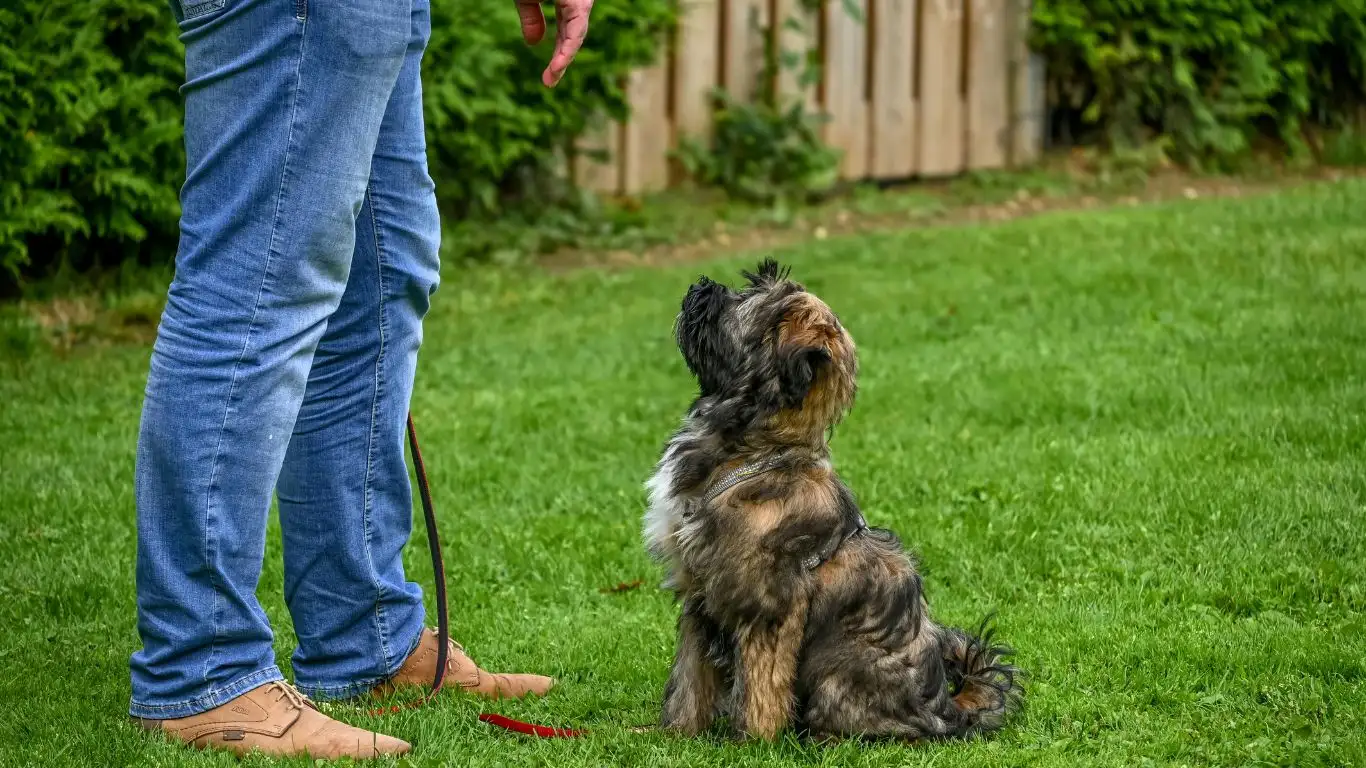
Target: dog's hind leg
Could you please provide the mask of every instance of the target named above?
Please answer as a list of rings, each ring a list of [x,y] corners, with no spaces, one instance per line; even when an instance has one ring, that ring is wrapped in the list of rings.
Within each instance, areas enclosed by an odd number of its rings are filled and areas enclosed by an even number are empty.
[[[710,727],[715,719],[718,699],[722,688],[721,674],[711,657],[711,647],[717,628],[697,610],[697,606],[690,601],[684,604],[678,623],[678,641],[674,664],[665,691],[661,723],[664,728],[678,731],[690,736],[695,736]]]
[[[745,736],[771,740],[791,723],[794,704],[794,687],[799,653],[806,621],[806,603],[801,601],[789,615],[775,623],[761,623],[747,627],[739,633],[739,663],[735,679],[738,689],[735,729]]]

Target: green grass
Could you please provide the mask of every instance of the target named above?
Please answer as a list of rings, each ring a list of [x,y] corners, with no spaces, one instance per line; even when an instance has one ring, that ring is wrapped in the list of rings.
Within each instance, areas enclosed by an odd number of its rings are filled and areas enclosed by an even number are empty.
[[[1366,757],[1366,182],[1347,180],[1242,200],[1205,200],[1110,211],[1063,213],[993,225],[827,240],[778,254],[844,317],[862,350],[861,400],[834,440],[837,461],[875,525],[894,527],[922,556],[932,608],[943,621],[965,624],[996,608],[1001,632],[1030,674],[1027,710],[991,742],[915,747],[736,745],[717,737],[687,740],[625,730],[654,720],[671,655],[674,611],[638,541],[644,479],[693,390],[669,335],[678,300],[700,267],[557,276],[450,272],[436,299],[414,402],[442,522],[457,635],[486,666],[554,673],[563,683],[548,699],[489,706],[519,718],[592,730],[584,740],[528,741],[477,723],[478,701],[452,696],[422,710],[372,719],[353,706],[328,711],[412,741],[411,765],[692,766],[699,764],[897,766],[1361,765]],[[148,349],[114,345],[2,364],[0,377],[0,765],[234,765],[232,758],[190,753],[139,734],[126,721],[128,655],[134,650],[132,458]],[[285,663],[293,643],[282,597],[278,530],[272,530],[260,592]],[[419,532],[407,554],[411,576],[429,585],[431,572]],[[715,276],[754,262],[750,255],[705,266]],[[637,578],[648,587],[610,596],[599,589]]]

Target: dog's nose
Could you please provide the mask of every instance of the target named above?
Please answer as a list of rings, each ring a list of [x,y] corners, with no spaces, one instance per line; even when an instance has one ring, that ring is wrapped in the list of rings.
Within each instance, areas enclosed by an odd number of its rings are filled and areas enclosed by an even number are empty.
[[[705,276],[701,276],[689,289],[690,293],[714,289],[720,287],[720,284]]]
[[[683,303],[684,307],[695,306],[709,300],[719,292],[725,290],[723,286],[703,276],[689,288]]]

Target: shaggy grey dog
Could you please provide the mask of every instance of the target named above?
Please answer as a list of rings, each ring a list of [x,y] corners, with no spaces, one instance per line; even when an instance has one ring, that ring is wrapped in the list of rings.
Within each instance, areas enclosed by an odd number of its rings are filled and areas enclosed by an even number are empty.
[[[727,715],[740,736],[772,739],[787,727],[817,738],[865,737],[909,740],[966,736],[998,729],[1023,696],[1016,668],[1001,661],[1010,651],[974,634],[940,626],[931,620],[915,564],[893,532],[867,526],[852,493],[832,469],[827,435],[853,405],[858,365],[854,342],[833,311],[769,259],[744,275],[748,284],[738,292],[704,277],[688,290],[675,326],[678,348],[701,389],[647,484],[650,500],[643,533],[650,553],[668,568],[667,585],[681,602],[676,655],[664,695],[662,726],[691,735],[707,730],[719,715]]]

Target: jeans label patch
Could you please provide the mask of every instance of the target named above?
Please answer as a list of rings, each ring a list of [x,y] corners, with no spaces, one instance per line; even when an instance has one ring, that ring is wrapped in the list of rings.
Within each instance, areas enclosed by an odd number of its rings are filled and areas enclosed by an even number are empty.
[[[225,6],[226,0],[180,0],[183,14],[186,20],[196,18],[221,9]]]

